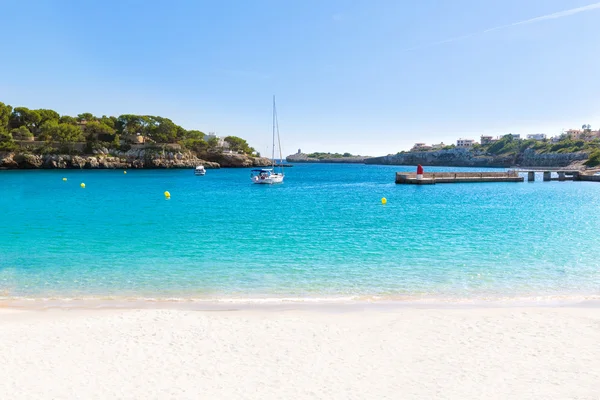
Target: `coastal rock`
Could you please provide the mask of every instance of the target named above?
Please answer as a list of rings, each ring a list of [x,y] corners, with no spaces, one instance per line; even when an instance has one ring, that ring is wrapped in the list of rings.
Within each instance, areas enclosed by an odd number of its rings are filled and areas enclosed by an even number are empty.
[[[90,169],[94,169],[99,168],[99,163],[96,157],[87,157],[84,166],[84,168]]]
[[[216,162],[222,167],[232,167],[236,168],[247,167],[264,167],[272,165],[271,159],[266,158],[262,157],[252,157],[244,154],[228,153],[208,153],[204,156],[211,161]]]
[[[253,159],[253,167],[266,167],[271,165],[272,164],[272,160],[268,158],[262,157],[256,157],[254,158]]]
[[[8,152],[0,152],[0,169],[32,169],[36,168],[47,169],[116,169],[139,168],[154,168],[158,169],[169,168],[180,168],[184,169],[191,168],[201,165],[208,169],[217,169],[222,166],[214,160],[209,161],[197,157],[194,153],[186,151],[170,152],[164,152],[159,149],[151,149],[147,151],[143,149],[133,149],[123,153],[109,148],[104,154],[104,149],[98,149],[98,154],[82,156],[78,155],[51,154],[37,155],[28,153]],[[271,160],[266,158],[259,158],[236,154],[220,155],[216,157],[224,162],[228,167],[246,167],[271,165]],[[110,156],[106,154],[117,154],[118,156]]]
[[[0,152],[0,169],[13,169],[18,168],[18,163],[14,160],[14,156],[15,154],[11,152],[9,153],[4,153]]]
[[[43,163],[43,160],[41,156],[27,153],[23,153],[21,154],[15,154],[13,158],[16,163],[18,164],[18,168],[25,169],[34,169],[42,167]]]
[[[73,156],[71,160],[71,168],[80,169],[84,167],[86,162],[84,158],[79,156]]]
[[[297,154],[290,155],[286,157],[286,161],[289,162],[303,163],[304,162],[310,163],[315,162],[320,162],[320,160],[316,158],[312,158],[308,157],[308,155],[304,153],[295,153]]]

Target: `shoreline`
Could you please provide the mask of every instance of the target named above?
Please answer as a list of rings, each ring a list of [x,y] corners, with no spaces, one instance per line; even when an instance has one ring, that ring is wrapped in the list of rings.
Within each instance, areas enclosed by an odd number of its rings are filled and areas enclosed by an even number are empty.
[[[218,299],[184,298],[20,298],[0,298],[0,310],[9,309],[40,311],[53,309],[74,310],[176,310],[199,311],[246,311],[250,310],[277,311],[292,309],[312,311],[386,311],[414,309],[493,309],[516,308],[600,308],[600,295],[580,296],[548,296],[480,298],[394,298],[292,298],[222,298]]]

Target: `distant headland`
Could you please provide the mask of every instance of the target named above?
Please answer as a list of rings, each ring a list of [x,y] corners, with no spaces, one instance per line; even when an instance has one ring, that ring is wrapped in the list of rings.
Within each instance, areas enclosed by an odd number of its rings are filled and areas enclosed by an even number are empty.
[[[349,153],[312,153],[308,154],[302,153],[300,148],[297,153],[286,157],[286,162],[303,163],[365,163],[365,159],[371,158],[367,156],[353,155]]]
[[[106,116],[97,117],[90,113],[79,114],[75,117],[64,115],[49,109],[30,109],[23,107],[13,107],[0,102],[0,169],[69,168],[187,168],[203,165],[207,168],[234,167],[259,167],[271,165],[271,160],[260,156],[244,139],[234,136],[219,137],[213,133],[206,134],[197,130],[186,130],[169,119],[158,116],[125,114],[118,117]]]

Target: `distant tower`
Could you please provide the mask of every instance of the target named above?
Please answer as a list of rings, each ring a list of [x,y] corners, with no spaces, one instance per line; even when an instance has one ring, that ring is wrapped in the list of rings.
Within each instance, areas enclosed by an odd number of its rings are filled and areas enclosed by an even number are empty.
[[[298,149],[298,153],[296,154],[301,154],[301,149]]]

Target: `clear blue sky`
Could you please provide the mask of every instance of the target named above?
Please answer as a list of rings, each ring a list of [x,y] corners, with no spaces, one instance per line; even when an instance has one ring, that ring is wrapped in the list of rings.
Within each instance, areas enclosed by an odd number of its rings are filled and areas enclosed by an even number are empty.
[[[375,156],[410,148],[415,141],[451,143],[458,137],[479,138],[480,134],[531,133],[559,134],[560,130],[588,123],[600,127],[600,4],[579,11],[575,9],[593,4],[594,0],[409,0],[199,1],[109,0],[92,2],[39,0],[32,2],[3,2],[1,31],[3,55],[0,70],[0,102],[34,108],[52,108],[63,114],[88,113],[114,115],[133,113],[167,116],[185,128],[241,136],[263,154],[270,143],[272,94],[276,94],[284,152],[336,151]],[[574,9],[550,18],[531,19]]]

